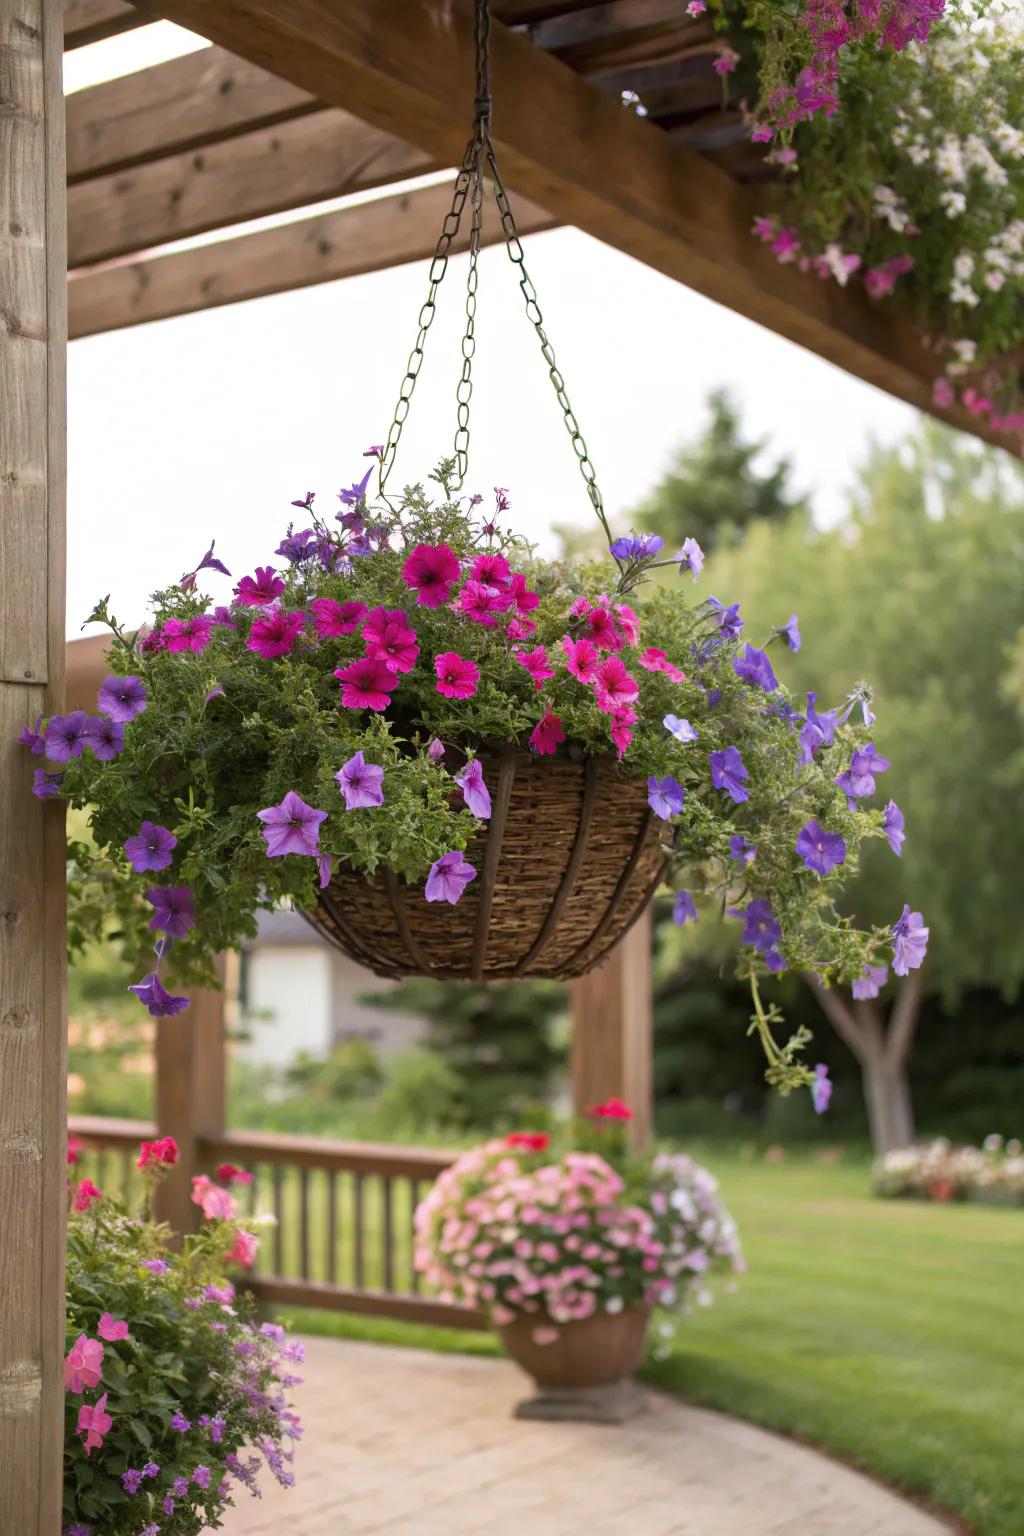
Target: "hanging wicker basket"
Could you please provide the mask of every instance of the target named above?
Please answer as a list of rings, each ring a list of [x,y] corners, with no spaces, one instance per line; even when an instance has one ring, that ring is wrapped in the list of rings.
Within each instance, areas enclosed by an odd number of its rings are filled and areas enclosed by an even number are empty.
[[[645,781],[626,777],[610,754],[576,762],[568,758],[538,758],[512,747],[497,754],[478,754],[493,796],[492,817],[465,850],[479,874],[456,905],[425,901],[422,886],[407,885],[390,872],[369,880],[354,871],[339,870],[307,918],[334,946],[379,975],[390,977],[423,976],[479,982],[529,977],[571,979],[594,969],[643,912],[661,879],[665,865],[664,826],[650,812]]]

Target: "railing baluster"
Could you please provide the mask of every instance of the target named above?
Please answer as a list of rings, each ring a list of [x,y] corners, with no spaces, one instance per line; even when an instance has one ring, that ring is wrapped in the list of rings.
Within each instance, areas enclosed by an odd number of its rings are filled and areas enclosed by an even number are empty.
[[[386,1291],[391,1292],[395,1290],[394,1277],[394,1232],[393,1209],[393,1180],[385,1175],[381,1175],[383,1199],[383,1286]]]
[[[408,1230],[409,1234],[409,1266],[410,1288],[415,1295],[420,1289],[420,1278],[415,1263],[415,1228],[414,1224],[415,1212],[420,1200],[421,1185],[419,1180],[413,1179],[409,1182],[410,1198],[410,1206]]]
[[[105,1190],[107,1163],[107,1153],[105,1148],[99,1148],[96,1153],[96,1177],[95,1182],[101,1190]]]
[[[326,1188],[327,1214],[327,1279],[330,1284],[337,1284],[337,1209],[336,1194],[337,1176],[335,1170],[328,1170]]]
[[[354,1216],[354,1281],[357,1289],[365,1289],[364,1240],[364,1179],[361,1173],[355,1172],[353,1182]]]
[[[280,1276],[284,1274],[283,1247],[283,1165],[275,1163],[272,1170],[273,1186],[273,1209],[276,1220],[274,1232],[274,1257],[275,1273]]]
[[[299,1262],[301,1279],[308,1280],[310,1276],[309,1185],[310,1172],[308,1168],[302,1167],[299,1174],[299,1233],[300,1247]]]

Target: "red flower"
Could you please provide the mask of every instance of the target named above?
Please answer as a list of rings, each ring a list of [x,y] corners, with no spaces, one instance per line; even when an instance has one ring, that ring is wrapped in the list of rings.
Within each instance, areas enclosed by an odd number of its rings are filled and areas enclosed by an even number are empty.
[[[634,1118],[633,1112],[620,1098],[612,1097],[601,1104],[591,1109],[588,1113],[591,1118],[605,1120],[616,1120],[625,1121]]]
[[[253,1174],[231,1163],[224,1163],[217,1166],[217,1177],[225,1184],[248,1184],[253,1182]]]
[[[368,708],[379,711],[386,709],[391,700],[390,696],[399,681],[398,676],[382,661],[369,658],[364,658],[344,668],[335,670],[334,675],[341,684],[341,703],[343,707],[358,709]]]
[[[83,1149],[84,1144],[82,1138],[70,1133],[67,1140],[67,1162],[68,1166],[72,1166],[76,1164]]]
[[[137,1166],[141,1169],[151,1166],[172,1166],[178,1162],[178,1147],[174,1137],[168,1136],[151,1142],[142,1142]]]
[[[551,1136],[547,1133],[510,1133],[505,1139],[507,1145],[512,1148],[535,1152],[543,1152],[548,1148]]]
[[[448,601],[453,585],[460,575],[460,567],[458,558],[453,550],[444,543],[436,546],[418,545],[410,553],[403,566],[402,577],[407,585],[417,590],[417,601],[425,607],[437,607]]]
[[[73,1209],[78,1212],[88,1210],[94,1202],[102,1198],[102,1192],[89,1178],[83,1178],[75,1191],[73,1202]]]

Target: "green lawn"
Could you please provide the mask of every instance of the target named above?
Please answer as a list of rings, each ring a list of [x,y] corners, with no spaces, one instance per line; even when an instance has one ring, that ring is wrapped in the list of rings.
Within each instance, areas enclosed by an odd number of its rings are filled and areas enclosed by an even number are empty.
[[[741,1230],[750,1267],[737,1292],[696,1313],[681,1330],[670,1358],[650,1369],[649,1379],[688,1399],[797,1435],[966,1520],[980,1536],[1022,1536],[1024,1519],[1024,1211],[872,1200],[866,1193],[867,1169],[793,1161],[769,1165],[708,1153]],[[303,1330],[438,1348],[494,1351],[490,1335],[474,1336],[304,1311],[290,1314]]]

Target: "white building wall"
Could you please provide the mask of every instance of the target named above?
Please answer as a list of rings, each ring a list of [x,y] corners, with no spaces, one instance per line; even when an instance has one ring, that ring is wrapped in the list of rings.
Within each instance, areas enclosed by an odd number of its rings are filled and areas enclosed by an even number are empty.
[[[324,1056],[331,1044],[331,955],[321,944],[281,947],[255,945],[248,955],[247,998],[247,1031],[251,1037],[241,1050],[249,1061],[283,1067],[301,1051]]]

